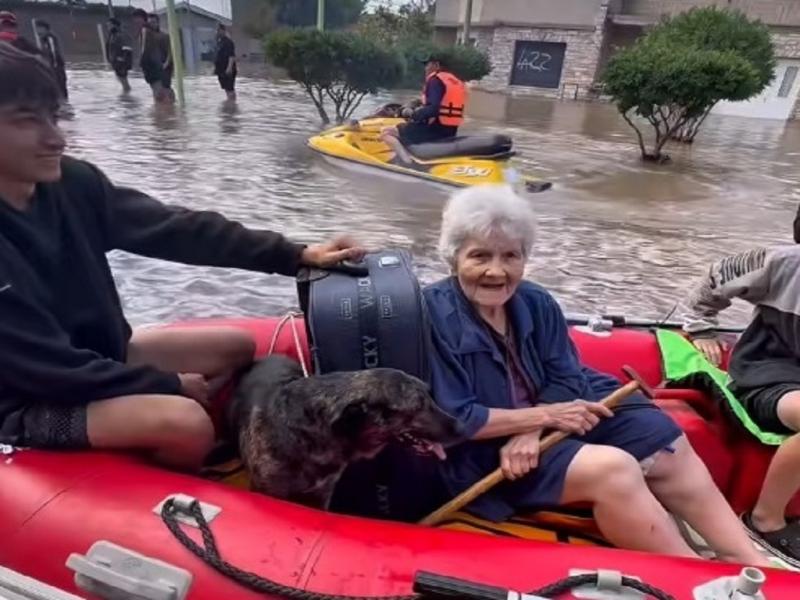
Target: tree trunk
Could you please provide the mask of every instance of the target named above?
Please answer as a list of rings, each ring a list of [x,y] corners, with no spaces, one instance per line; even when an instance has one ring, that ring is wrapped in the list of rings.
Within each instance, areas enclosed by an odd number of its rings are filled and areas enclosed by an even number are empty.
[[[702,125],[709,115],[716,103],[710,106],[704,111],[702,115],[688,119],[686,123],[673,134],[672,139],[679,142],[689,144],[693,143]]]
[[[641,156],[643,160],[648,160],[648,153],[646,149],[643,137],[641,132],[629,116],[627,112],[623,112],[625,113],[621,113],[624,119],[635,132],[637,136],[638,143],[640,148]]]
[[[330,125],[331,120],[325,108],[322,94],[323,92],[321,88],[306,85],[304,86],[307,93],[312,100],[317,110],[323,125]]]

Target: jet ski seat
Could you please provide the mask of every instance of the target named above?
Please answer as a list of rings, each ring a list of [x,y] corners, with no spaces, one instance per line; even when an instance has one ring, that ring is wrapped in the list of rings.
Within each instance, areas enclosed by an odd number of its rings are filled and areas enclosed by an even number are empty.
[[[406,149],[415,157],[422,160],[429,160],[454,156],[487,157],[506,156],[510,155],[513,143],[510,137],[499,134],[489,135],[459,136],[445,140],[407,146]]]

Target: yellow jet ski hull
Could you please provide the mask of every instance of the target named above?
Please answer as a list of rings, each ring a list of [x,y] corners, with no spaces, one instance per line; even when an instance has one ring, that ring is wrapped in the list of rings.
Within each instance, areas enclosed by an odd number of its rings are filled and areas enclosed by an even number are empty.
[[[308,140],[308,146],[326,158],[384,170],[394,174],[412,177],[451,187],[466,187],[476,185],[524,182],[530,189],[538,187],[545,189],[550,187],[549,183],[534,179],[522,178],[516,175],[509,163],[508,157],[450,156],[426,160],[414,157],[412,164],[392,162],[394,151],[379,138],[382,129],[404,123],[401,118],[368,118],[356,123],[341,125],[324,131]]]

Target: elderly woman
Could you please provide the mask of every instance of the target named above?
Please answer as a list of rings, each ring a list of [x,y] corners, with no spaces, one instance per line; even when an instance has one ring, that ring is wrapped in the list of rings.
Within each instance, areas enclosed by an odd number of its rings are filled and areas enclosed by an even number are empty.
[[[706,469],[674,422],[642,396],[634,396],[614,414],[596,402],[619,386],[619,381],[582,366],[568,335],[568,327],[559,305],[545,289],[522,278],[533,240],[535,218],[526,202],[506,186],[485,186],[457,192],[445,207],[439,248],[453,275],[425,289],[435,339],[431,381],[437,403],[461,422],[465,441],[451,450],[442,471],[449,494],[457,494],[500,465],[508,480],[473,503],[469,509],[485,518],[502,521],[519,509],[534,509],[583,502],[591,503],[597,524],[608,540],[619,547],[685,556],[697,556],[684,541],[667,510],[685,520],[705,538],[723,560],[766,566],[766,560],[756,551]],[[574,435],[540,456],[538,449],[543,431],[561,430]]]

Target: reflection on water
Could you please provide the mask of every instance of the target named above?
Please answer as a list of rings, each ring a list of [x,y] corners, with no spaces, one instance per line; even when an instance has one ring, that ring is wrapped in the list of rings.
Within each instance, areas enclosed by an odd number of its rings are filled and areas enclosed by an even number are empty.
[[[722,118],[710,119],[696,146],[672,149],[673,163],[662,167],[639,165],[632,137],[611,106],[527,100],[507,103],[508,122],[474,121],[468,127],[508,132],[515,138],[521,168],[535,172],[557,183],[553,191],[531,197],[540,221],[537,243],[528,275],[553,290],[568,311],[608,310],[635,316],[662,316],[713,257],[759,244],[791,242],[791,221],[800,199],[800,126],[763,121]],[[220,211],[253,227],[273,228],[301,241],[321,240],[341,231],[355,232],[370,245],[407,247],[415,253],[420,276],[427,283],[447,272],[434,251],[444,194],[421,183],[405,183],[336,170],[311,154],[304,141],[319,128],[314,111],[295,85],[241,77],[238,103],[228,102],[212,76],[187,78],[188,110],[154,107],[145,82],[134,78],[132,95],[120,96],[118,83],[108,71],[86,69],[70,73],[72,117],[64,122],[73,154],[96,162],[116,183],[136,186],[165,202]],[[294,283],[291,279],[236,271],[183,266],[115,252],[112,263],[130,321],[136,324],[209,316],[273,314],[294,306]],[[747,308],[739,305],[728,318],[734,322],[746,318]],[[365,104],[364,111],[380,102],[375,99]]]

